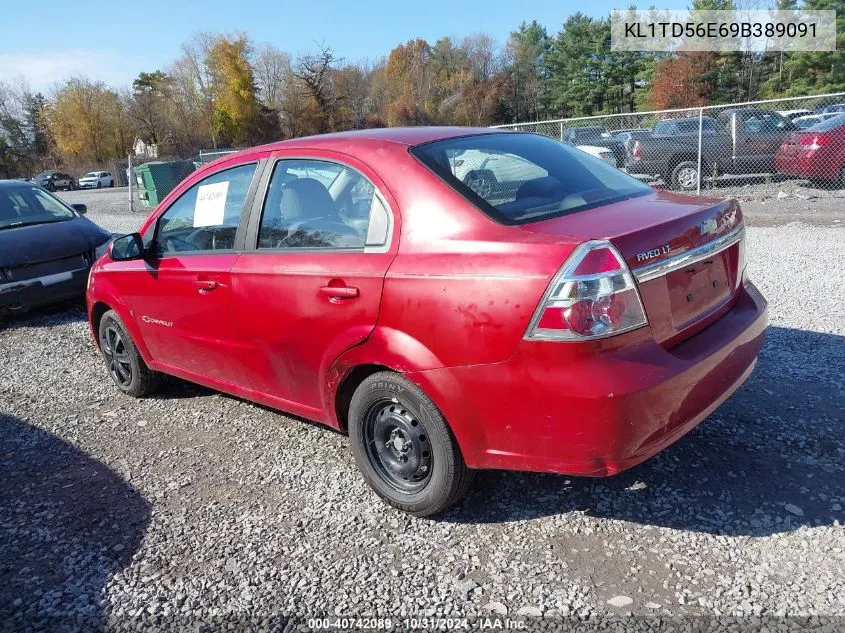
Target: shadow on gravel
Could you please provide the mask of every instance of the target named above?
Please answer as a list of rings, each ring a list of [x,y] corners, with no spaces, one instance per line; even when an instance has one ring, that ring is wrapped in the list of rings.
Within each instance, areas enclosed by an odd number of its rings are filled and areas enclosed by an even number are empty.
[[[492,524],[574,512],[649,525],[716,534],[762,536],[794,530],[801,526],[833,525],[834,520],[845,521],[845,512],[835,508],[845,506],[845,393],[842,386],[845,373],[845,337],[771,326],[758,365],[748,382],[701,425],[676,444],[646,462],[613,478],[601,479],[490,471],[479,473],[470,497],[460,506],[442,515],[444,521]]]
[[[104,465],[73,446],[20,419],[0,413],[0,621],[9,630],[99,630],[107,618],[103,590],[110,576],[126,566],[139,547],[150,520],[151,508],[137,491]]]

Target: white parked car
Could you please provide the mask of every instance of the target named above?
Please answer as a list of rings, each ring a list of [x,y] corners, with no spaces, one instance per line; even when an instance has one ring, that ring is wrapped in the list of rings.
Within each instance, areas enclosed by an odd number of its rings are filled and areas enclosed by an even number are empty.
[[[796,109],[792,110],[776,111],[781,115],[786,118],[793,121],[797,118],[812,114],[813,114],[810,110],[804,109]]]
[[[798,117],[792,120],[792,122],[798,130],[802,130],[810,128],[822,122],[831,117],[836,116],[841,113],[830,112],[832,113],[816,114]]]
[[[114,187],[114,178],[110,172],[100,171],[96,171],[87,173],[77,181],[78,188],[93,188]]]
[[[617,161],[613,151],[611,149],[603,147],[588,145],[575,145],[576,148],[604,161],[613,167],[617,167]]]

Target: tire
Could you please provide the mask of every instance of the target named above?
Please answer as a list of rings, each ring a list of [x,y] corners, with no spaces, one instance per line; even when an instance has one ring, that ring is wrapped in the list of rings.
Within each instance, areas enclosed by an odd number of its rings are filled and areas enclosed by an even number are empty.
[[[161,381],[161,374],[149,369],[117,315],[113,310],[108,310],[101,319],[98,334],[101,352],[104,358],[108,372],[116,386],[127,395],[140,398],[153,393]]]
[[[696,190],[698,186],[698,166],[696,162],[690,161],[684,161],[675,166],[670,175],[670,185],[672,189],[683,191],[689,191]]]
[[[102,182],[98,180],[97,183],[96,188],[98,189],[102,188]]]
[[[459,447],[445,419],[434,404],[419,387],[404,377],[393,372],[380,372],[367,377],[356,390],[351,400],[349,411],[349,433],[352,449],[357,465],[367,482],[382,499],[395,508],[419,517],[434,515],[463,499],[471,484],[474,472],[466,466]]]
[[[113,178],[110,182],[109,187],[109,188],[113,188],[115,185]]]
[[[48,183],[46,189],[51,192],[55,192],[56,190],[56,188],[54,184],[52,183]]]

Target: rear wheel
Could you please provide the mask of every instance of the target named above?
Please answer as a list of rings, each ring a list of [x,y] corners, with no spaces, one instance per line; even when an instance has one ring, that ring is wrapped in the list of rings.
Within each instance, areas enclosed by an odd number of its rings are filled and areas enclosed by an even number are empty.
[[[689,191],[697,189],[698,185],[698,167],[697,163],[690,161],[685,161],[678,164],[673,170],[670,177],[670,184],[673,189],[684,191]]]
[[[150,369],[138,352],[134,343],[114,311],[110,310],[102,316],[99,328],[99,336],[100,348],[110,375],[117,387],[126,394],[135,397],[142,397],[151,393],[156,389],[160,381],[161,374]]]
[[[418,386],[400,375],[392,372],[379,372],[365,379],[352,396],[349,412],[349,434],[356,463],[367,481],[380,497],[392,506],[416,516],[428,516],[436,514],[462,499],[466,495],[472,480],[473,471],[466,466],[457,443],[440,411]]]
[[[115,186],[114,181],[115,180],[111,180],[109,184],[109,188],[113,188]]]

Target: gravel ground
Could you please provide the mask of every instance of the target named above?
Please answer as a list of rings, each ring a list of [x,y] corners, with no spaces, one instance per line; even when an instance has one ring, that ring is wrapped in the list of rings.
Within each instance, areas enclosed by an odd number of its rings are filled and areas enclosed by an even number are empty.
[[[703,424],[676,445],[633,470],[605,480],[500,472],[481,472],[467,501],[435,521],[410,518],[383,505],[358,476],[346,438],[325,428],[172,379],[158,396],[138,402],[114,390],[89,337],[83,309],[75,305],[12,321],[0,335],[0,629],[21,631],[26,623],[86,628],[108,620],[116,629],[155,625],[168,630],[251,622],[279,626],[287,615],[389,616],[395,624],[404,615],[543,617],[557,627],[557,616],[841,616],[827,625],[839,628],[845,623],[845,458],[845,320],[842,315],[845,256],[845,214],[833,208],[792,212],[807,222],[779,221],[772,206],[747,204],[749,273],[770,302],[770,335],[752,378]],[[134,230],[142,218],[124,213],[126,189],[69,193],[67,199],[90,204],[89,217],[116,233]]]

